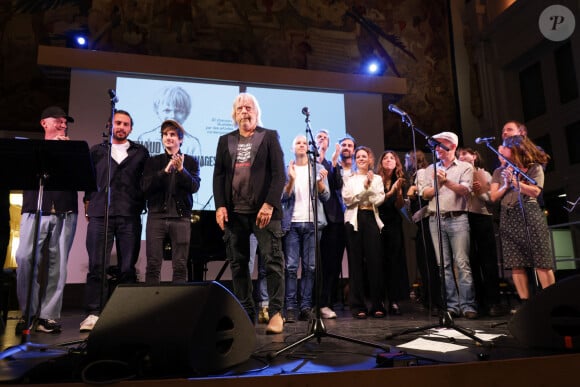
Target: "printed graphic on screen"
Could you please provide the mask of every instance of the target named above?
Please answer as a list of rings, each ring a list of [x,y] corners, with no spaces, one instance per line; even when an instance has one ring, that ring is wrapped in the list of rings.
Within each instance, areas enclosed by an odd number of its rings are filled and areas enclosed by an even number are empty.
[[[228,133],[235,129],[231,115],[233,102],[241,87],[234,85],[216,84],[131,77],[118,77],[116,83],[116,94],[119,99],[116,108],[128,111],[133,116],[134,124],[130,139],[146,146],[152,156],[164,153],[160,129],[161,123],[167,119],[173,119],[182,124],[186,133],[181,148],[182,153],[191,155],[199,160],[201,183],[199,192],[194,195],[193,210],[215,211],[212,188],[213,170],[218,139],[222,135]],[[310,128],[314,136],[319,129],[329,129],[331,137],[331,143],[327,159],[331,156],[336,141],[345,134],[345,118],[344,95],[340,93],[334,93],[255,87],[248,87],[246,91],[256,96],[261,107],[263,127],[278,130],[286,165],[293,157],[291,146],[294,138],[299,134],[306,134],[306,117],[303,113],[304,107],[308,107]],[[144,216],[143,225],[147,224]]]
[[[180,122],[186,131],[181,148],[182,153],[191,155],[199,160],[201,181],[200,190],[194,197],[194,209],[214,210],[212,191],[212,181],[215,152],[219,136],[235,129],[231,117],[231,104],[238,92],[238,86],[186,82],[118,77],[117,82],[118,108],[129,111],[135,120],[134,128],[130,138],[146,146],[152,156],[164,153],[161,137],[160,126],[165,119],[172,119]]]

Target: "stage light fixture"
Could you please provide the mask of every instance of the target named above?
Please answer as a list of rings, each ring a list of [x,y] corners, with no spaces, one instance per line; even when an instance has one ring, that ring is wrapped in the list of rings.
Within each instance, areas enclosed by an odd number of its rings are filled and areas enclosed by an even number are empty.
[[[385,70],[385,66],[383,62],[375,57],[373,57],[365,61],[365,62],[362,67],[362,72],[371,75],[377,75],[379,76],[384,74]]]
[[[88,32],[87,30],[80,28],[82,29],[78,29],[67,31],[65,34],[66,43],[66,47],[71,48],[84,49],[88,49],[89,45]]]
[[[376,62],[374,61],[369,63],[368,68],[369,73],[374,74],[379,70],[379,64]]]
[[[79,35],[75,38],[76,43],[79,48],[88,46],[87,45],[88,41],[85,36]]]

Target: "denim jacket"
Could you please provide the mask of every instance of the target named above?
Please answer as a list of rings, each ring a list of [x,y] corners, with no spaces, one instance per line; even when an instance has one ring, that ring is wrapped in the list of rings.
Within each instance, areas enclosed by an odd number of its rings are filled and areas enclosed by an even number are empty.
[[[282,202],[283,215],[282,222],[282,230],[285,232],[289,230],[291,226],[295,203],[295,194],[293,190],[289,195],[284,191],[283,191],[281,203]],[[325,176],[324,181],[325,187],[324,191],[318,193],[318,201],[317,206],[318,224],[319,230],[326,226],[327,222],[322,203],[327,201],[330,197],[328,180]],[[316,168],[317,171],[316,176],[320,173],[320,170],[325,168],[321,164],[317,163]],[[287,176],[286,183],[288,180]]]

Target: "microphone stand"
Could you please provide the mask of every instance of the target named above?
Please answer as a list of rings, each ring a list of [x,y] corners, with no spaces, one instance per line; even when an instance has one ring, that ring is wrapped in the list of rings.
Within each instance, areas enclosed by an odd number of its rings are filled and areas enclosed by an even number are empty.
[[[440,286],[441,298],[442,305],[439,311],[439,319],[437,323],[429,324],[421,327],[417,327],[404,330],[398,333],[393,333],[386,336],[387,340],[405,334],[424,331],[436,328],[446,328],[453,329],[482,345],[493,345],[493,343],[482,339],[478,337],[470,330],[456,325],[450,313],[447,309],[446,280],[445,277],[445,265],[443,252],[440,211],[439,194],[439,189],[437,181],[437,167],[436,146],[448,151],[448,147],[416,127],[414,125],[409,115],[405,113],[400,115],[403,122],[414,132],[421,134],[426,140],[431,150],[433,162],[433,175],[434,181],[433,185],[435,193],[434,197],[436,208],[435,214],[436,218],[436,225],[438,242]]]
[[[315,317],[309,321],[309,333],[301,339],[277,351],[268,354],[268,358],[272,359],[285,352],[315,338],[320,345],[322,337],[328,337],[342,340],[357,344],[365,345],[380,349],[387,352],[390,351],[390,347],[374,343],[365,341],[327,332],[327,331],[322,319],[319,305],[321,293],[322,283],[320,244],[318,233],[318,194],[316,174],[317,159],[319,155],[310,125],[310,114],[307,108],[303,108],[302,112],[306,117],[306,135],[311,146],[311,150],[307,152],[309,156],[309,183],[310,187],[309,192],[313,214],[315,245],[315,292],[314,301]]]
[[[106,292],[107,270],[106,263],[110,261],[110,257],[106,257],[111,253],[108,248],[109,240],[109,234],[108,230],[109,224],[109,210],[111,202],[111,179],[112,157],[112,145],[114,130],[114,117],[116,109],[115,107],[118,100],[114,90],[109,90],[110,102],[110,121],[108,134],[103,133],[103,137],[107,137],[107,168],[106,181],[107,183],[105,187],[106,193],[106,197],[104,213],[104,233],[103,254],[101,260],[101,276],[100,299],[100,307],[99,312],[103,312],[102,311],[106,302],[105,290]]]
[[[530,184],[537,185],[537,182],[532,178],[525,173],[518,167],[512,162],[503,155],[500,153],[490,145],[491,140],[485,140],[487,141],[483,141],[488,149],[489,149],[505,162],[508,165],[512,167],[514,171],[514,175],[516,176],[516,180],[518,183],[518,190],[519,188],[519,178],[518,178],[520,175],[526,179]]]
[[[40,231],[40,223],[42,215],[43,198],[44,190],[47,181],[49,180],[50,176],[47,171],[41,171],[38,176],[38,191],[37,206],[34,219],[34,232],[30,266],[27,294],[27,299],[25,307],[25,312],[23,318],[26,324],[24,329],[21,333],[21,339],[20,344],[6,349],[0,353],[0,360],[10,358],[14,355],[21,352],[27,352],[35,349],[42,352],[46,351],[49,345],[41,344],[37,344],[30,341],[31,327],[32,323],[31,308],[31,302],[32,294],[35,278],[39,271],[37,264],[39,261],[41,252],[38,248],[38,244]]]
[[[528,255],[531,256],[532,254],[532,241],[529,228],[528,223],[527,215],[524,209],[524,205],[520,187],[521,176],[531,184],[533,185],[537,185],[537,181],[525,173],[518,167],[512,162],[499,152],[495,149],[490,144],[492,140],[491,139],[483,141],[488,149],[489,149],[494,153],[513,169],[513,175],[515,176],[516,182],[515,189],[518,193],[518,204],[524,223],[528,245],[527,244]]]

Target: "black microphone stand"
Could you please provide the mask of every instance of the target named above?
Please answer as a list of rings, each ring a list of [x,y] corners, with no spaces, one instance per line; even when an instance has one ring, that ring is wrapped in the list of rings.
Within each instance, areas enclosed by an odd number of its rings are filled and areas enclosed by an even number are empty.
[[[318,199],[317,178],[316,168],[319,155],[310,125],[310,114],[307,108],[303,108],[302,112],[306,117],[306,134],[312,149],[308,151],[309,165],[309,183],[310,187],[309,192],[313,214],[315,245],[315,297],[314,302],[315,316],[309,322],[309,333],[301,339],[277,351],[268,354],[268,358],[272,359],[285,352],[315,338],[320,344],[322,337],[327,337],[344,340],[352,343],[365,345],[380,349],[387,352],[390,351],[390,347],[379,344],[348,337],[327,332],[327,331],[322,319],[319,305],[320,301],[322,282],[320,246],[320,242],[318,236]]]
[[[446,328],[453,329],[482,345],[493,345],[493,343],[482,339],[476,336],[471,330],[458,326],[454,321],[450,313],[447,309],[447,302],[445,272],[445,265],[443,252],[439,196],[439,189],[437,181],[437,166],[436,147],[440,147],[445,150],[449,151],[448,147],[443,144],[414,126],[409,115],[405,113],[401,115],[402,121],[414,132],[421,134],[426,140],[431,150],[433,163],[433,177],[434,181],[433,185],[435,193],[434,200],[435,198],[436,211],[435,213],[438,243],[439,259],[439,267],[441,300],[442,304],[439,313],[439,319],[437,323],[430,324],[420,327],[410,328],[398,333],[393,333],[386,336],[387,340],[405,334],[424,331],[437,328]]]
[[[110,261],[108,256],[110,253],[108,248],[109,242],[109,212],[111,201],[111,179],[112,157],[112,144],[114,132],[114,117],[116,109],[116,103],[119,101],[114,90],[109,89],[110,105],[110,122],[108,126],[108,133],[103,133],[103,137],[107,138],[107,167],[106,184],[105,188],[106,192],[106,197],[104,213],[104,235],[103,254],[101,258],[101,269],[100,306],[99,311],[101,313],[108,297],[105,295],[107,288],[106,284],[107,278],[107,269],[106,264]]]
[[[526,180],[533,185],[537,185],[536,180],[532,178],[524,172],[512,162],[499,152],[490,145],[492,139],[487,139],[483,141],[488,149],[489,149],[494,153],[513,169],[513,175],[515,176],[516,184],[514,188],[518,193],[518,204],[524,223],[528,245],[527,244],[528,255],[531,256],[532,254],[532,241],[529,228],[528,223],[527,215],[524,209],[524,205],[520,187],[520,176]]]

